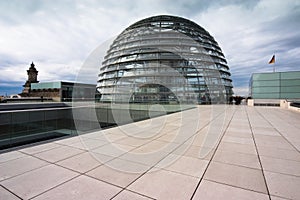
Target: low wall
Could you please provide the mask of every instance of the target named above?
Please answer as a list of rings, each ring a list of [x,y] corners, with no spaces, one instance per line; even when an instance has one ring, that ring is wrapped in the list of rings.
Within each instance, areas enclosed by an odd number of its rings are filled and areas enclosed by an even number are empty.
[[[155,104],[151,105],[137,104],[94,104],[83,101],[82,105],[75,106],[70,104],[58,103],[10,104],[5,104],[0,113],[0,149],[2,149],[52,138],[71,135],[76,135],[79,133],[85,133],[90,131],[115,125],[119,125],[133,122],[184,110],[195,107],[188,105],[161,105]]]
[[[247,104],[249,106],[254,106],[254,100],[252,99],[248,99]]]
[[[36,102],[32,103],[26,102],[28,103],[12,103],[0,104],[0,111],[20,110],[36,109],[47,108],[49,108],[66,107],[68,107],[67,104],[62,103],[46,102],[40,103]]]
[[[281,100],[280,103],[280,107],[286,109],[287,109],[295,111],[300,112],[300,108],[295,106],[292,106],[292,102],[290,101],[285,100]]]
[[[280,99],[248,99],[247,105],[250,106],[270,106],[279,107],[280,105]]]

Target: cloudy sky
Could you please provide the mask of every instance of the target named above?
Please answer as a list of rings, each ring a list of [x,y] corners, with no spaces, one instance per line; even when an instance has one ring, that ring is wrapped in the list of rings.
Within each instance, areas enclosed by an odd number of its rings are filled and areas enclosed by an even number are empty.
[[[274,66],[267,63],[275,53],[276,57],[276,71],[291,71],[300,70],[300,0],[251,0],[247,1],[239,0],[134,0],[88,0],[82,1],[70,0],[0,0],[0,95],[21,92],[22,86],[27,78],[26,71],[33,60],[39,72],[38,79],[42,82],[58,80],[75,80],[87,58],[106,41],[119,34],[124,29],[133,23],[146,17],[164,14],[175,15],[187,18],[195,22],[207,30],[215,39],[223,50],[232,74],[234,91],[238,95],[244,95],[248,93],[248,84],[251,74],[255,72],[272,72]],[[99,58],[99,68],[101,58]]]

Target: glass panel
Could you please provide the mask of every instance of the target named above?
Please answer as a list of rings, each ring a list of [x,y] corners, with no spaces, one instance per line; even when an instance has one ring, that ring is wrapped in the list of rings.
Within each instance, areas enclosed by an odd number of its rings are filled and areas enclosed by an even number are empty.
[[[54,138],[69,135],[75,133],[73,124],[71,108],[59,108],[54,110],[50,109],[25,110],[19,111],[14,110],[1,112],[0,117],[1,121],[0,126],[0,149],[34,142]]]
[[[279,93],[267,93],[263,94],[253,93],[252,96],[255,100],[255,98],[260,99],[278,99],[279,97]]]
[[[292,93],[282,93],[280,94],[280,98],[284,98],[282,99],[288,98],[292,98],[299,99],[300,97],[300,93],[294,93],[296,92]]]
[[[281,75],[281,79],[299,79],[300,77],[300,72],[282,72]]]
[[[275,80],[279,79],[279,77],[280,73],[274,73],[276,74],[272,73],[264,73],[260,74],[253,74],[253,78],[254,82],[256,80]]]
[[[61,88],[61,82],[45,82],[43,83],[31,83],[31,89],[50,89],[57,88]]]
[[[292,80],[294,79],[288,80],[281,80],[281,86],[296,86],[300,87],[300,77],[299,75],[298,80]]]
[[[252,85],[254,87],[269,86],[279,86],[279,82],[280,84],[279,80],[271,80],[269,81],[254,81]]]
[[[282,87],[281,86],[280,91],[284,93],[285,92],[291,93],[295,93],[296,91],[296,93],[300,92],[300,87],[298,86],[291,86],[289,87]]]
[[[272,93],[276,92],[279,93],[279,87],[253,87],[252,90],[253,93]]]

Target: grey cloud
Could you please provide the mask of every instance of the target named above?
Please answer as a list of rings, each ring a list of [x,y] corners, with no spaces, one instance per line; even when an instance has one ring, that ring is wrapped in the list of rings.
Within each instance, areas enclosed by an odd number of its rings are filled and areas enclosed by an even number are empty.
[[[247,13],[244,13],[248,16],[241,16],[240,22],[230,24],[232,30],[228,29],[222,34],[218,33],[218,29],[214,29],[221,38],[221,47],[223,43],[223,49],[227,55],[227,59],[231,68],[234,85],[238,88],[247,88],[252,73],[257,72],[272,72],[274,66],[267,63],[274,53],[276,54],[276,61],[275,66],[277,71],[281,71],[300,70],[300,60],[298,55],[300,54],[300,28],[300,23],[298,19],[300,18],[299,6],[293,6],[293,2],[289,1],[290,5],[288,6],[284,5],[282,10],[280,8],[270,4],[270,8],[264,8],[254,7],[254,9]],[[271,16],[270,12],[271,9],[282,11],[276,13]],[[264,11],[267,13],[265,14],[258,15]],[[253,15],[253,18],[247,18],[252,15]],[[224,20],[226,24],[226,15]]]
[[[230,66],[234,85],[241,91],[245,90],[240,88],[248,87],[249,78],[253,72],[272,71],[272,67],[267,64],[273,53],[276,53],[276,64],[280,70],[300,70],[299,50],[300,20],[299,4],[296,0],[276,1],[263,1],[221,0],[216,1],[196,0],[183,1],[179,0],[152,0],[134,1],[130,0],[114,1],[102,1],[90,0],[86,1],[60,0],[51,1],[21,0],[12,0],[8,1],[0,1],[0,30],[1,38],[5,38],[0,45],[0,71],[8,67],[12,70],[18,69],[22,71],[16,75],[15,81],[19,81],[24,78],[27,66],[31,61],[36,61],[41,72],[40,76],[43,80],[60,79],[73,79],[87,57],[104,41],[118,34],[131,24],[143,18],[159,14],[168,14],[177,15],[189,18],[205,28],[213,35],[223,50]],[[0,78],[9,76],[8,72],[2,74]],[[101,57],[98,64],[96,59],[94,65],[100,65]]]
[[[52,11],[52,6],[47,3],[47,1],[41,1],[29,0],[25,1],[19,0],[11,0],[9,1],[1,1],[0,4],[0,22],[4,23],[8,26],[12,26],[24,24],[28,23],[32,23],[32,21],[34,21],[39,17],[35,14],[43,12],[48,11],[52,13],[56,13]]]

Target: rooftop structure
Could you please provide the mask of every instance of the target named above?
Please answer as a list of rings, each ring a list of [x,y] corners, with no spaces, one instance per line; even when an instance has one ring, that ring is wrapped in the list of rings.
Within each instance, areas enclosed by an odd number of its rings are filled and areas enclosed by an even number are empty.
[[[225,58],[218,44],[214,39],[204,28],[189,20],[179,17],[162,15],[147,18],[137,22],[125,29],[112,43],[102,64],[100,71],[97,87],[101,95],[101,101],[110,102],[129,102],[146,103],[150,102],[171,103],[184,103],[188,102],[199,103],[226,103],[232,94],[232,86],[229,69]]]
[[[94,100],[95,98],[96,85],[92,84],[79,83],[67,81],[40,82],[37,79],[38,72],[33,62],[32,63],[27,71],[28,79],[23,86],[24,88],[20,96],[24,97],[21,99],[10,99],[9,102],[21,102],[33,100],[34,101],[39,101],[45,99],[59,102],[64,101],[81,100]],[[23,98],[27,96],[29,98]]]
[[[96,85],[92,84],[78,83],[74,82],[61,81],[57,81],[53,82],[31,83],[31,89],[30,94],[31,96],[42,97],[40,96],[47,97],[52,97],[54,100],[59,102],[64,101],[72,101],[72,100],[76,101],[76,99],[81,100],[94,100],[95,96]]]
[[[262,73],[254,73],[250,80],[250,96],[254,99],[300,99],[300,71],[291,71],[289,72],[284,72]]]
[[[259,200],[280,199],[300,199],[299,187],[300,183],[300,136],[299,113],[279,108],[232,106],[224,108],[217,105],[213,109],[212,105],[203,105],[193,109],[126,125],[39,145],[16,149],[10,152],[0,154],[0,199],[30,199],[34,200],[57,199],[78,199],[82,200],[101,199],[194,199],[255,199]],[[197,120],[197,116],[210,116],[213,112],[215,115]],[[221,131],[215,132],[215,127],[223,127]],[[211,129],[216,134],[208,134]]]
[[[30,92],[31,83],[38,83],[39,81],[37,80],[38,72],[35,67],[34,63],[32,62],[29,69],[27,71],[28,78],[24,85],[23,86],[24,88],[22,92],[22,96],[28,96]]]

